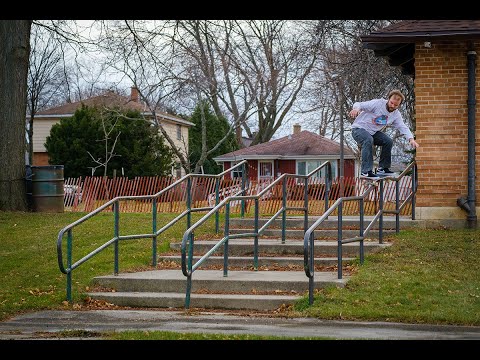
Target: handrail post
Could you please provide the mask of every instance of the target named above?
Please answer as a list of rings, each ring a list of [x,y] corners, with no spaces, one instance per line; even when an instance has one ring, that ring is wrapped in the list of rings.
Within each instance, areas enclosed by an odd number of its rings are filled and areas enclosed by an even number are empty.
[[[382,244],[383,242],[383,216],[384,198],[384,194],[383,196],[384,190],[384,181],[382,178],[380,181],[379,200],[379,209],[380,213],[379,220],[379,243]]]
[[[359,199],[360,215],[360,233],[359,235],[361,239],[360,240],[360,263],[363,264],[364,260],[364,199],[363,197]]]
[[[194,234],[192,231],[190,234],[190,238],[188,250],[187,269],[188,276],[187,277],[186,291],[185,308],[189,310],[190,304],[191,291],[192,279],[192,270],[193,256],[194,238]]]
[[[157,237],[156,233],[157,229],[157,199],[153,197],[152,202],[152,234],[155,234],[152,238],[152,266],[156,268],[157,262]]]
[[[258,269],[258,236],[259,218],[258,220],[259,212],[259,199],[255,197],[254,203],[255,201],[254,216],[254,234],[255,232],[254,241],[254,270],[257,271]]]
[[[242,166],[242,195],[245,195],[246,177],[246,166],[245,162]],[[241,217],[244,218],[245,212],[245,201],[242,197],[241,204]]]
[[[187,186],[186,193],[187,191],[186,198],[186,207],[188,212],[187,213],[187,224],[186,228],[189,229],[191,225],[191,189],[192,183],[191,178],[190,176],[187,180]]]
[[[312,231],[309,238],[310,242],[310,256],[309,263],[311,275],[309,278],[309,304],[312,305],[313,303],[314,282],[314,231]]]
[[[188,273],[192,273],[193,262],[193,258],[194,240],[194,235],[193,231],[190,235],[190,239],[189,243],[188,254],[187,265]]]
[[[396,180],[395,184],[396,194],[396,206],[395,204],[396,212],[396,233],[399,233],[400,229],[400,219],[399,200],[399,180]]]
[[[337,223],[338,223],[337,244],[338,244],[337,249],[337,259],[338,267],[337,271],[338,275],[338,279],[342,279],[342,266],[343,268],[342,261],[342,236],[343,238],[342,229],[342,225],[343,227],[342,220],[343,222],[342,215],[343,201],[340,201],[339,205],[338,206],[338,218]]]
[[[71,302],[72,298],[71,290],[72,286],[72,271],[71,267],[72,263],[72,229],[69,229],[67,233],[67,270],[68,268],[67,277],[67,297],[66,295],[67,301]]]
[[[215,183],[215,206],[218,205],[219,201],[219,188],[220,178],[216,178]],[[217,235],[219,231],[219,212],[218,209],[215,213],[215,231]]]
[[[286,231],[286,215],[287,195],[287,190],[286,192],[287,186],[287,179],[286,175],[283,179],[282,188],[282,206],[283,210],[282,215],[282,238],[281,243],[285,245]]]
[[[308,228],[308,215],[309,217],[308,210],[308,179],[307,176],[304,180],[305,187],[304,192],[304,236]]]
[[[119,232],[119,201],[117,201],[113,204],[114,208],[114,236],[116,239],[114,243],[114,275],[118,275],[119,269],[119,238],[118,240]]]
[[[411,181],[412,190],[413,194],[412,195],[411,205],[412,211],[412,220],[415,220],[415,209],[416,197],[417,177],[417,168],[416,164],[413,165],[412,176],[412,183]]]
[[[189,236],[190,237],[188,250],[187,267],[187,274],[188,272],[187,278],[186,291],[185,308],[189,310],[190,304],[190,297],[191,293],[192,277],[193,247],[194,241],[194,234],[192,231]]]
[[[330,163],[328,163],[326,171],[325,184],[325,206],[324,204],[325,210],[323,211],[327,212],[329,208],[329,195],[331,184],[331,167]]]
[[[185,304],[185,309],[189,309],[190,305],[190,301],[191,289],[192,280],[191,278],[192,276],[191,271],[187,277],[186,293]]]
[[[228,246],[229,238],[228,240],[229,234],[229,224],[230,206],[230,202],[227,202],[225,206],[225,218],[224,235],[227,239],[224,244],[224,261],[223,276],[226,277],[228,276]]]

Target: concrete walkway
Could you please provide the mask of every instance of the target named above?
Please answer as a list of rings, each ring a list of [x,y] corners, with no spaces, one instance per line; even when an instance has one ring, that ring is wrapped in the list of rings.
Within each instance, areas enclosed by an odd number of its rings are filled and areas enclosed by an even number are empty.
[[[47,337],[44,333],[52,333],[69,330],[81,330],[93,332],[108,332],[130,330],[189,332],[200,333],[245,334],[297,337],[324,337],[334,339],[409,340],[480,340],[480,327],[414,324],[379,322],[334,321],[309,318],[291,318],[259,316],[255,315],[246,316],[212,312],[197,312],[142,310],[99,310],[77,311],[41,311],[20,315],[0,323],[0,340],[52,339],[56,337]]]

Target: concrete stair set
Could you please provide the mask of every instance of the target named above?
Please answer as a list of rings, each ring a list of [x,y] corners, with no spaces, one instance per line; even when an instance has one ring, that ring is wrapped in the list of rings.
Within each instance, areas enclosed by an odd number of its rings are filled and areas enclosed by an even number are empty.
[[[253,252],[253,238],[229,240],[228,276],[223,276],[223,246],[201,266],[192,274],[192,290],[189,308],[270,311],[291,305],[302,296],[308,293],[308,279],[303,268],[303,217],[287,217],[286,242],[281,244],[281,221],[276,221],[259,237],[258,270],[254,271]],[[159,254],[157,270],[96,277],[94,282],[100,290],[88,294],[92,299],[101,300],[120,306],[167,308],[184,308],[186,293],[186,279],[181,270],[180,242],[171,244],[171,251],[167,255]],[[315,290],[330,286],[344,287],[349,278],[347,268],[355,258],[359,257],[359,242],[344,244],[342,248],[343,262],[343,278],[338,280],[337,265],[337,217],[330,216],[315,233]],[[383,226],[383,244],[378,243],[378,221],[364,242],[365,255],[381,250],[391,245],[386,239],[391,234],[395,233],[395,217],[385,216]],[[230,234],[252,232],[254,219],[240,218],[232,218],[230,224]],[[359,235],[358,218],[344,218],[343,239]],[[194,262],[206,253],[217,241],[196,239]],[[419,222],[406,218],[401,218],[400,229],[410,228],[418,226]],[[266,220],[259,220],[259,226],[263,225]],[[317,219],[311,218],[309,223],[311,224]],[[365,228],[369,219],[365,219]],[[221,231],[218,240],[223,236]]]

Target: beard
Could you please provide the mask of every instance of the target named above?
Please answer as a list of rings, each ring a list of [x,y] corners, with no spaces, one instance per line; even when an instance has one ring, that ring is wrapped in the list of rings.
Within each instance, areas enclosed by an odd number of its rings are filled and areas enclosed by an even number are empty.
[[[389,106],[387,102],[386,107],[387,111],[389,112],[393,112],[395,109],[396,111],[396,109]]]

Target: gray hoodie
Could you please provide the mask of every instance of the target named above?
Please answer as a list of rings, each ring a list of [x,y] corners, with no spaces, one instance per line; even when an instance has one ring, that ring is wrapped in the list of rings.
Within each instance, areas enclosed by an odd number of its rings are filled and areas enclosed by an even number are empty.
[[[365,102],[355,102],[352,108],[361,110],[360,114],[355,119],[352,125],[352,128],[364,128],[369,134],[374,135],[377,131],[381,131],[387,126],[392,126],[398,130],[402,135],[406,136],[407,140],[414,137],[410,129],[406,126],[399,110],[397,109],[392,112],[389,112],[386,107],[387,101],[386,99],[375,99]]]

